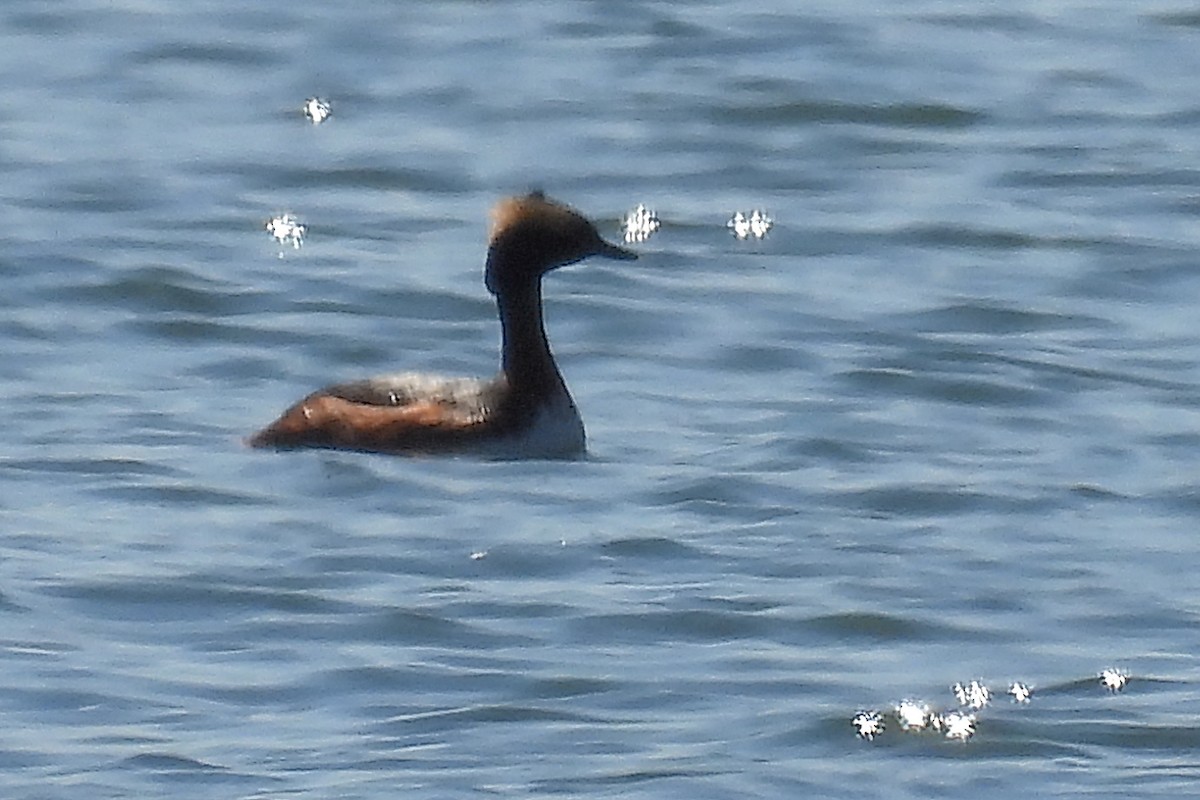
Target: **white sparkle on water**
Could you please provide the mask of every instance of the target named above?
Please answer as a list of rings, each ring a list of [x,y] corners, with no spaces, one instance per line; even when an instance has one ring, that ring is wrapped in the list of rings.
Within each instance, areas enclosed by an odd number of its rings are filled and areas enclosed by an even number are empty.
[[[628,212],[622,219],[622,227],[624,242],[633,243],[645,241],[661,228],[661,222],[655,211],[639,203],[635,208]]]
[[[930,722],[932,712],[928,705],[909,700],[903,700],[896,706],[895,713],[901,729],[907,731],[919,731],[924,729]]]
[[[265,228],[272,237],[280,244],[290,243],[294,249],[299,249],[303,243],[303,239],[307,231],[306,226],[302,224],[293,215],[285,213],[272,218],[265,223]]]
[[[975,734],[976,715],[955,711],[951,711],[940,718],[940,727],[944,729],[946,738],[965,741]]]
[[[966,684],[957,683],[951,688],[960,704],[976,710],[983,709],[990,701],[991,694],[989,689],[979,681],[973,680]]]
[[[882,717],[877,711],[861,711],[851,720],[857,731],[858,736],[869,741],[874,739],[878,735],[882,733],[884,729],[884,722]]]
[[[316,96],[306,99],[303,109],[304,115],[315,125],[319,124],[326,120],[332,113],[332,107],[329,102]]]
[[[740,211],[735,212],[726,225],[738,239],[756,238],[761,239],[765,237],[775,223],[765,210],[754,209],[747,215]]]
[[[1121,691],[1126,685],[1129,679],[1129,674],[1117,668],[1106,668],[1101,672],[1099,676],[1101,684],[1111,692],[1115,693]]]
[[[964,683],[955,683],[951,688],[961,708],[942,713],[926,703],[909,699],[902,700],[891,707],[891,712],[886,715],[874,710],[857,712],[852,721],[861,739],[872,740],[883,734],[888,716],[895,721],[899,730],[911,733],[930,731],[942,734],[945,738],[964,741],[975,737],[979,714],[990,704],[991,692],[979,679]],[[1098,673],[1100,686],[1114,694],[1123,690],[1130,679],[1129,671],[1109,666]],[[1034,691],[1031,685],[1021,681],[1013,681],[1006,691],[1017,705],[1029,704]],[[1077,681],[1066,681],[1063,686],[1075,685]]]

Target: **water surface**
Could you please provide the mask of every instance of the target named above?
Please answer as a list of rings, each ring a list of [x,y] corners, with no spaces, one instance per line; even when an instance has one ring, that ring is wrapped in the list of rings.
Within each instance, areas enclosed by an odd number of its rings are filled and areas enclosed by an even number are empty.
[[[8,797],[681,797],[1180,796],[1200,778],[1196,550],[1200,343],[1196,331],[1200,18],[1188,4],[1022,3],[998,11],[937,2],[873,4],[545,3],[165,4],[16,1],[0,10],[0,168],[1,386],[10,418],[0,468],[0,784]],[[577,462],[495,461],[247,451],[240,439],[304,393],[326,383],[408,368],[485,376],[495,369],[497,325],[481,279],[487,208],[497,197],[536,186],[591,213],[614,239],[623,213],[644,202],[663,220],[635,263],[593,262],[555,274],[545,284],[550,336],[589,430],[590,454]],[[951,684],[973,679],[994,690],[969,742],[888,728],[871,743],[856,737],[852,716],[910,699],[952,710]],[[735,240],[725,221],[758,207],[776,220],[765,239]],[[277,245],[262,225],[287,211],[309,226],[303,248]],[[315,127],[299,111],[314,94],[331,100],[334,116]],[[1123,692],[1106,692],[1096,676],[1111,667],[1132,676]],[[1012,680],[1034,686],[1028,705],[1002,694]]]

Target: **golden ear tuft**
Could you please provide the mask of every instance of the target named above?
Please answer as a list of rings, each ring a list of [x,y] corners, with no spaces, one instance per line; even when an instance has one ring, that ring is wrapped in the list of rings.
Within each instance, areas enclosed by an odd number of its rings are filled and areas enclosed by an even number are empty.
[[[539,225],[566,230],[574,223],[585,220],[578,212],[568,206],[547,198],[540,189],[524,196],[508,197],[498,202],[491,211],[492,224],[489,237],[489,241],[494,241],[502,234],[521,223],[534,221]]]
[[[525,198],[515,197],[508,197],[498,202],[490,211],[491,225],[489,236],[489,240],[495,240],[501,233],[510,228],[528,212],[524,207]]]

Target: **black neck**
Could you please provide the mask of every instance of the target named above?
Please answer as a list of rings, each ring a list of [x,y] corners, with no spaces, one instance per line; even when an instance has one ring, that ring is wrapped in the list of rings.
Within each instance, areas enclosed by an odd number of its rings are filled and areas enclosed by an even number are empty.
[[[540,279],[529,284],[510,289],[497,296],[502,333],[502,368],[510,387],[521,394],[542,394],[558,386],[566,389],[552,356],[544,329]]]

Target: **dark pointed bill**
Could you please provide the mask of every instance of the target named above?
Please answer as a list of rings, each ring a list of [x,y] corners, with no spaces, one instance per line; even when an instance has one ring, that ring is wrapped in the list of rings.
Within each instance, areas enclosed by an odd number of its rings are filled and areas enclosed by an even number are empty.
[[[637,260],[638,254],[632,251],[610,243],[601,239],[598,250],[595,255],[602,257],[619,260]]]

